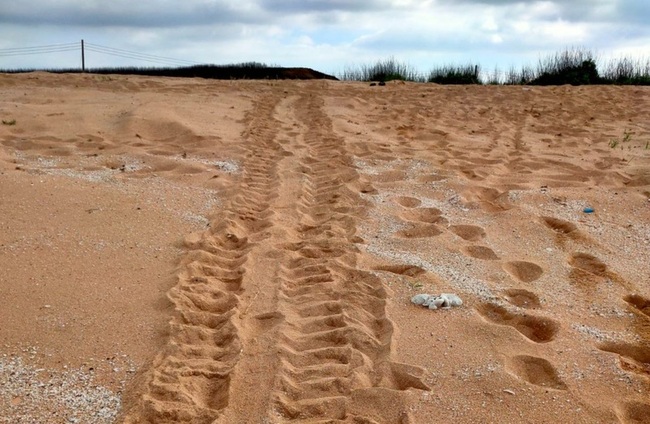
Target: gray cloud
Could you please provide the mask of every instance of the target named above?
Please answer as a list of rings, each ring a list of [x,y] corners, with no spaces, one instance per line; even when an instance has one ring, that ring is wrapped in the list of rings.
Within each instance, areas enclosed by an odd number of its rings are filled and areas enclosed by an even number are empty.
[[[617,3],[616,14],[619,22],[624,23],[629,23],[640,24],[646,27],[650,19],[650,2],[646,0],[645,1],[633,0],[622,0]]]
[[[344,12],[381,11],[391,7],[391,2],[384,0],[379,1],[375,0],[262,0],[259,5],[264,9],[271,12],[294,13],[303,13]]]
[[[524,10],[534,11],[536,7],[546,6],[555,12],[546,15],[547,18],[556,19],[561,18],[571,20],[579,20],[590,19],[609,6],[615,6],[619,2],[616,0],[438,0],[438,4],[453,7],[461,7],[465,8],[478,7],[507,7],[520,6],[516,10]],[[466,9],[469,13],[472,9]]]
[[[241,0],[236,2],[227,0],[185,0],[181,2],[170,0],[116,0],[110,1],[88,0],[33,0],[29,1],[5,1],[0,10],[0,23],[31,25],[67,25],[81,27],[122,27],[163,28],[227,23],[234,24],[257,24],[262,25],[281,21],[286,22],[296,15],[307,16],[314,22],[327,25],[339,22],[341,13],[354,14],[378,14],[385,12],[416,9],[420,12],[434,12],[438,9],[454,10],[461,14],[481,13],[486,7],[509,11],[514,20],[517,14],[537,13],[536,19],[543,21],[560,19],[572,22],[615,22],[631,24],[644,24],[650,14],[650,1],[641,0],[438,0],[426,6],[417,2],[400,2],[388,0]]]
[[[120,0],[108,1],[86,0],[63,0],[55,2],[44,0],[6,2],[0,10],[0,23],[23,24],[27,25],[48,24],[94,27],[131,27],[158,28],[225,23],[263,24],[275,19],[279,19],[298,14],[311,15],[317,20],[334,22],[337,20],[328,15],[339,12],[378,12],[391,7],[391,2],[387,0],[247,0],[235,2],[226,0],[186,0],[182,1],[164,0]]]
[[[234,7],[232,2],[224,1],[187,1],[179,2],[168,0],[139,0],[135,2],[128,0],[120,0],[101,2],[97,1],[70,0],[66,1],[52,2],[47,1],[15,2],[4,4],[0,13],[0,22],[5,23],[31,25],[37,24],[82,26],[87,27],[170,27],[238,22],[245,23],[261,23],[265,21],[257,8]]]

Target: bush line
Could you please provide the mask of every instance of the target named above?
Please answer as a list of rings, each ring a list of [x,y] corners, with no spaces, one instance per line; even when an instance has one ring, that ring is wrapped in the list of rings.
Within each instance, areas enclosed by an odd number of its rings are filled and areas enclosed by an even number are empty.
[[[375,65],[364,65],[346,68],[338,77],[343,80],[358,81],[384,81],[397,80],[417,82],[431,82],[441,84],[542,85],[577,85],[600,84],[635,85],[650,85],[650,59],[637,59],[626,57],[609,61],[599,68],[597,60],[591,51],[580,48],[569,48],[544,57],[539,60],[536,67],[525,65],[520,68],[512,67],[503,72],[498,67],[491,71],[484,72],[479,64],[470,63],[463,65],[450,64],[436,67],[426,76],[417,72],[411,66],[397,61],[393,58],[378,61]]]
[[[650,85],[650,58],[640,59],[625,57],[611,60],[599,66],[597,60],[591,51],[583,48],[568,48],[539,59],[536,67],[525,65],[519,68],[511,67],[502,72],[498,67],[491,71],[484,71],[479,64],[471,63],[460,65],[451,64],[434,67],[428,74],[419,73],[414,67],[391,58],[380,60],[373,64],[346,67],[338,78],[346,81],[385,82],[395,80],[444,84],[538,85],[576,85],[599,84],[632,85]],[[89,69],[87,73],[183,77],[194,77],[220,79],[311,79],[315,78],[332,79],[336,78],[307,68],[284,68],[256,62],[247,62],[238,64],[222,65],[200,65],[184,67],[122,67]],[[0,71],[4,73],[17,73],[39,71],[58,73],[80,73],[81,69],[13,69]]]

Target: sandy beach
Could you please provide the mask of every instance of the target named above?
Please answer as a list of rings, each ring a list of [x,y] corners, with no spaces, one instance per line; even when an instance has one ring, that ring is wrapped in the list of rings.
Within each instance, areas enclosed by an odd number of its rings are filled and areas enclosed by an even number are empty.
[[[0,77],[0,423],[494,423],[650,423],[650,88],[629,86],[454,86],[391,82],[385,86],[333,81],[241,81],[31,73]],[[416,294],[456,293],[464,304],[447,309],[428,309],[410,302]]]

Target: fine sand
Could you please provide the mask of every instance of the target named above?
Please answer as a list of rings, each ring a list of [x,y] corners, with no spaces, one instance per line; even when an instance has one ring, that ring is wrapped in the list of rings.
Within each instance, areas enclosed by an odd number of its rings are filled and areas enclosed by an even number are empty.
[[[34,73],[0,76],[0,399],[0,423],[332,423],[650,423],[650,87],[546,87],[448,86],[390,83],[384,87],[331,81],[232,81]],[[463,306],[430,311],[409,301],[415,294],[457,293]]]

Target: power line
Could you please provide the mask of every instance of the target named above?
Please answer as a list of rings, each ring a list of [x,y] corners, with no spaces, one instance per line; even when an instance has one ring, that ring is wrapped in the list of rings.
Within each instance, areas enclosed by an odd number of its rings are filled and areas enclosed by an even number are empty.
[[[17,51],[29,51],[35,49],[41,50],[42,49],[56,48],[67,47],[77,47],[80,45],[77,43],[66,43],[64,44],[57,44],[38,46],[26,47],[12,48],[8,48],[0,49],[0,53],[10,52]]]
[[[29,55],[44,54],[61,52],[72,51],[78,51],[80,47],[75,47],[77,48],[71,48],[61,49],[42,51],[37,51],[21,53],[0,53],[0,57],[18,56]]]
[[[119,57],[154,63],[169,65],[175,65],[184,64],[186,63],[174,62],[167,60],[150,59],[131,54],[125,54],[107,51],[90,46],[86,46],[87,51]]]
[[[78,43],[68,43],[66,44],[60,44],[40,46],[17,48],[12,48],[0,49],[0,56],[15,56],[24,55],[43,54],[56,52],[71,51],[80,49]]]
[[[84,48],[89,51],[102,54],[159,64],[180,66],[184,65],[199,64],[199,62],[154,55],[105,46],[86,42]],[[8,48],[0,49],[0,57],[4,57],[30,55],[36,55],[81,50],[79,43],[66,43],[64,44],[57,44],[27,47]]]
[[[88,50],[115,56],[130,58],[147,61],[158,62],[170,62],[184,64],[199,64],[197,62],[161,56],[153,55],[105,46],[91,43],[85,43]]]

